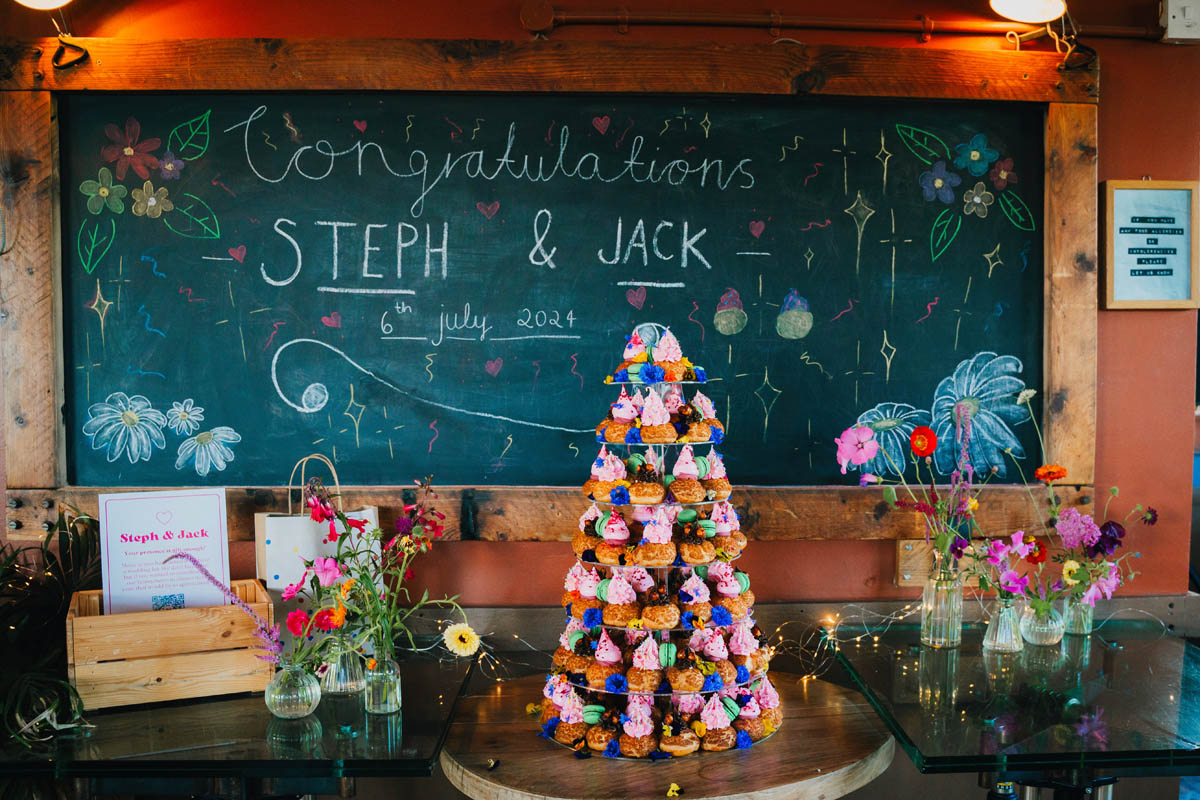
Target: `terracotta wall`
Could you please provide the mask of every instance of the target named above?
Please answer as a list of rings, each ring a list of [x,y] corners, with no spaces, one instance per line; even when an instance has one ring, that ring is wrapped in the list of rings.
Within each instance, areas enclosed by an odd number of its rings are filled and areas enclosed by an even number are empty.
[[[1154,529],[1131,528],[1130,545],[1142,552],[1141,575],[1127,590],[1140,595],[1186,591],[1191,498],[1191,460],[1197,320],[1196,312],[1102,312],[1099,321],[1099,439],[1097,447],[1097,486],[1121,485],[1120,510],[1143,498],[1158,508],[1161,522]],[[469,3],[383,0],[286,2],[282,0],[76,0],[69,11],[77,35],[127,38],[234,37],[401,37],[527,39],[518,22],[518,0],[491,0]],[[1122,40],[1091,40],[1101,56],[1100,178],[1198,179],[1200,172],[1200,48]],[[761,600],[818,600],[882,598],[912,595],[893,588],[894,545],[886,542],[755,543],[744,560]],[[465,603],[483,605],[541,605],[553,603],[571,556],[561,544],[458,543],[445,546],[424,568],[433,591],[462,592]],[[856,17],[960,19],[994,19],[984,2],[870,2],[851,4]],[[1001,37],[963,38],[936,36],[930,44],[918,44],[912,36],[789,30],[784,35],[806,42],[949,48],[1003,48]],[[1148,25],[1157,13],[1155,0],[1124,3],[1096,0],[1077,10],[1083,23]],[[693,28],[634,28],[624,37],[633,40],[770,41],[767,31]],[[44,16],[0,2],[0,32],[23,36],[47,34],[51,28]],[[645,8],[752,11],[758,8],[722,0],[689,3],[661,0],[631,5]],[[838,16],[839,9],[815,0],[792,0],[771,5],[782,14]],[[580,27],[554,32],[555,38],[619,39],[614,28]],[[603,0],[565,0],[565,7],[604,9],[623,5]]]

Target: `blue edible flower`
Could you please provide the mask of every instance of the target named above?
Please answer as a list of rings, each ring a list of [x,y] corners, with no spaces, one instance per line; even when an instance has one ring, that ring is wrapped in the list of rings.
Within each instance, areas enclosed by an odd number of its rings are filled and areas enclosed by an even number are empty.
[[[629,378],[627,369],[620,369],[615,372],[613,376],[614,382],[622,383],[623,382],[628,382]]]
[[[676,558],[672,563],[672,567],[681,567],[685,566],[685,562],[683,561],[681,556],[677,554]]]
[[[742,692],[735,698],[737,703],[740,707],[744,707],[752,699],[752,695],[746,690],[742,690]]]
[[[668,694],[672,692],[672,689],[670,685],[669,681],[664,678],[657,689],[656,688],[656,693],[661,694]]]
[[[615,505],[628,505],[630,502],[630,497],[627,488],[623,486],[617,486],[610,491],[610,502]]]
[[[736,680],[738,684],[746,683],[749,679],[750,676],[749,671],[745,665],[738,665],[736,668]]]
[[[630,718],[627,713],[621,713],[619,718],[622,725],[624,725],[630,721]]]
[[[714,445],[722,443],[724,438],[724,431],[720,428],[714,426],[710,428],[710,440]]]
[[[594,466],[598,468],[603,467],[604,463],[604,459],[597,457],[594,462]]]
[[[706,372],[704,368],[700,367],[693,367],[693,371],[696,377],[696,381],[701,383],[706,382]]]
[[[615,738],[610,739],[603,752],[604,757],[614,758],[620,755],[618,740]]]
[[[573,602],[569,602],[565,608],[567,621],[569,621],[572,616],[572,610]]]
[[[602,624],[602,611],[598,608],[589,608],[584,613],[582,621],[586,628],[592,628]]]
[[[575,758],[580,759],[586,759],[591,758],[591,753],[588,748],[584,747],[574,752]]]
[[[641,429],[637,427],[632,427],[627,432],[625,438],[625,443],[635,443],[639,444],[643,443],[641,433]]]
[[[694,615],[692,611],[685,611],[681,616],[681,624],[685,629],[689,629],[692,627]]]
[[[553,738],[557,727],[561,719],[557,716],[552,718],[542,725],[541,731],[538,735],[544,738],[551,739]]]
[[[597,563],[597,558],[594,549],[589,548],[582,553],[581,558],[584,562],[593,563]]]
[[[702,689],[704,692],[717,691],[724,687],[723,681],[719,673],[714,671],[714,672],[705,677],[705,680]]]
[[[603,443],[606,441],[602,433],[598,433],[596,436],[596,441],[599,443]]]
[[[712,620],[715,626],[727,626],[732,624],[732,618],[729,610],[722,606],[714,606],[712,610]]]
[[[752,746],[753,742],[747,731],[739,730],[736,737],[736,745],[738,749],[748,749]]]
[[[619,674],[609,675],[605,682],[605,688],[608,692],[616,694],[625,694],[628,690],[628,684],[626,678]]]
[[[654,750],[649,753],[649,756],[652,761],[654,761],[672,758],[671,754],[664,751],[658,750]]]
[[[640,377],[645,384],[650,385],[660,382],[664,379],[665,375],[664,369],[656,365],[647,363],[641,368]]]
[[[688,604],[693,603],[693,596],[687,590],[679,589],[678,596],[681,602]]]

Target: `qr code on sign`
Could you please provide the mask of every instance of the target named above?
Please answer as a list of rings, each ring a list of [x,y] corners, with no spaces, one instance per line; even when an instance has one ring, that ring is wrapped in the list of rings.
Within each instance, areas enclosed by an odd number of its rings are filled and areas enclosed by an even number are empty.
[[[184,608],[184,600],[185,596],[182,592],[172,594],[151,596],[152,610],[163,610],[180,609]]]

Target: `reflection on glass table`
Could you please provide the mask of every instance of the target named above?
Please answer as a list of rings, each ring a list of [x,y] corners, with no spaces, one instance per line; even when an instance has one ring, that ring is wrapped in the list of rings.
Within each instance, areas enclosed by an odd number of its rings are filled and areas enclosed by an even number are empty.
[[[261,694],[87,712],[86,717],[93,726],[83,737],[62,737],[44,749],[27,750],[10,742],[0,745],[0,773],[68,777],[202,776],[342,778],[360,776],[418,776],[431,774],[445,736],[450,717],[475,663],[474,659],[439,660],[426,654],[400,660],[404,690],[402,711],[389,715],[366,714],[362,695],[323,697],[314,714],[297,720],[278,719],[268,712]]]
[[[982,652],[983,627],[967,625],[960,648],[936,650],[920,647],[918,627],[901,626],[845,642],[863,631],[839,629],[838,658],[921,772],[983,772],[1032,777],[1073,773],[1072,780],[1085,783],[1106,775],[1200,774],[1200,648],[1170,634],[1156,621],[1110,621],[1091,636],[1065,636],[1060,645],[1049,647],[1026,646],[1021,653]]]

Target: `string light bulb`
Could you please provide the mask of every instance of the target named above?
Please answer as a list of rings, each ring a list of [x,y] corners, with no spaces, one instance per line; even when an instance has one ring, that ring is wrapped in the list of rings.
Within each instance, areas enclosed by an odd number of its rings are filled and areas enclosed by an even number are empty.
[[[1017,22],[1029,24],[1043,24],[1055,21],[1063,16],[1067,11],[1065,0],[988,0],[993,11],[1004,18]]]

